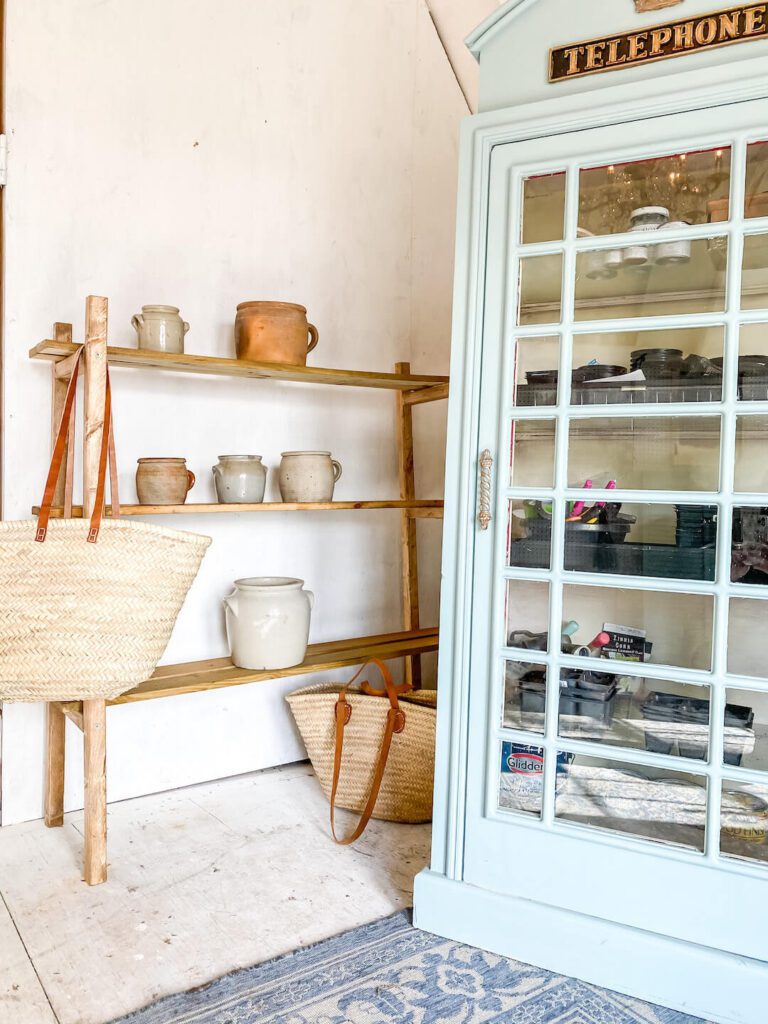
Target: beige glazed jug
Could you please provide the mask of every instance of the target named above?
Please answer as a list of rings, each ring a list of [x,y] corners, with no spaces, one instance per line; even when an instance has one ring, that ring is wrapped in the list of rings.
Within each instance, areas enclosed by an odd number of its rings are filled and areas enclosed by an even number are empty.
[[[190,327],[189,323],[181,318],[178,307],[167,305],[143,305],[141,314],[134,314],[131,322],[138,334],[138,348],[143,349],[178,354],[184,352],[184,338]]]
[[[253,455],[220,455],[218,463],[212,468],[217,496],[220,503],[238,503],[253,504],[262,503],[264,496],[267,471],[262,462],[262,457]]]
[[[331,458],[331,453],[326,451],[295,451],[283,452],[279,472],[279,488],[283,502],[332,502],[335,484],[342,475],[342,468],[339,462]]]
[[[136,475],[136,487],[140,505],[172,505],[185,503],[188,492],[195,484],[195,475],[186,468],[186,460],[182,458],[142,458],[138,460],[138,467]]]
[[[302,664],[306,653],[314,595],[303,589],[304,580],[282,577],[252,577],[235,581],[235,591],[224,600],[227,633],[233,662],[237,667],[256,670],[284,668]]]

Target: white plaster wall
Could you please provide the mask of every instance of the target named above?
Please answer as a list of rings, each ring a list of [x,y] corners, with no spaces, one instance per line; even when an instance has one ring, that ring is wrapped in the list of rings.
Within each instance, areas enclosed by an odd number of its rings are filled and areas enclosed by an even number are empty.
[[[188,352],[231,355],[234,306],[243,299],[270,298],[303,302],[321,333],[313,364],[388,369],[413,355],[416,368],[441,373],[448,365],[457,121],[466,109],[422,0],[226,0],[134,0],[132,4],[76,0],[7,0],[7,113],[11,170],[6,192],[4,517],[26,517],[40,493],[50,446],[48,368],[26,358],[29,347],[49,334],[53,320],[72,321],[80,341],[86,293],[109,296],[111,342],[132,344],[131,314],[147,301],[176,303],[189,323]],[[122,370],[114,373],[117,445],[123,498],[132,501],[135,460],[143,455],[184,455],[199,478],[190,500],[212,500],[211,466],[220,452],[256,451],[274,468],[283,449],[329,448],[345,467],[337,498],[383,498],[397,495],[393,397],[372,391],[172,376]],[[177,624],[164,662],[226,654],[220,603],[235,576],[277,573],[301,576],[316,594],[312,641],[401,628],[397,513],[168,517],[162,522],[210,534],[214,541]],[[304,755],[282,697],[296,682],[276,682],[115,710],[109,716],[109,799],[114,800],[294,760]],[[40,816],[42,807],[43,707],[7,704],[3,709],[3,824]],[[442,421],[431,409],[432,420],[417,429],[430,452],[420,454],[422,496],[441,483]],[[433,540],[424,561],[426,625],[436,620],[438,540]],[[69,733],[67,808],[81,805],[79,737]],[[277,496],[272,472],[267,497]]]

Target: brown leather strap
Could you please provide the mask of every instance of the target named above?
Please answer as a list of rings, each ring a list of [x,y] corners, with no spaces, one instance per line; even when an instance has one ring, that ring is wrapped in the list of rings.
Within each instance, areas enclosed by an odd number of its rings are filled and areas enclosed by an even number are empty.
[[[358,677],[369,665],[374,664],[379,668],[385,683],[385,691],[374,691],[367,685],[363,691],[371,695],[388,696],[390,701],[390,707],[387,712],[386,725],[368,798],[357,824],[351,834],[342,838],[337,837],[335,826],[335,804],[342,763],[344,729],[351,719],[352,707],[346,700],[346,687],[341,690],[335,706],[335,740],[334,767],[330,805],[330,824],[333,837],[338,845],[349,845],[354,842],[361,836],[368,824],[374,810],[385,771],[393,735],[402,732],[405,727],[405,715],[398,703],[398,693],[410,690],[409,686],[397,687],[385,665],[377,659],[371,659],[357,672],[348,685],[355,681]]]
[[[75,408],[78,376],[83,350],[81,345],[74,361],[58,431],[54,445],[51,462],[38,518],[35,540],[42,543],[46,538],[55,490],[68,444],[71,452],[74,439]],[[117,483],[117,476],[111,401],[111,386],[108,365],[106,369],[104,422],[102,433],[95,502],[87,538],[91,544],[97,540],[104,509],[107,464],[109,463],[112,504],[112,517],[118,516],[120,511]],[[65,489],[65,513],[71,513],[71,460],[68,456]]]
[[[38,519],[35,540],[42,543],[46,538],[52,503],[57,482],[60,474],[74,407],[79,369],[83,351],[82,346],[78,351],[74,362],[57,435],[54,444],[52,457]]]

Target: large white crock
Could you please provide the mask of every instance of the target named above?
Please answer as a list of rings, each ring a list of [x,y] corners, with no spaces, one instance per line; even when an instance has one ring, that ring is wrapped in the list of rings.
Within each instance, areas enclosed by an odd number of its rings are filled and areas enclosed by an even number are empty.
[[[233,662],[237,667],[256,670],[285,668],[301,664],[305,657],[308,642],[311,612],[315,595],[303,589],[304,580],[282,577],[252,577],[235,581],[235,591],[224,600],[227,633]]]

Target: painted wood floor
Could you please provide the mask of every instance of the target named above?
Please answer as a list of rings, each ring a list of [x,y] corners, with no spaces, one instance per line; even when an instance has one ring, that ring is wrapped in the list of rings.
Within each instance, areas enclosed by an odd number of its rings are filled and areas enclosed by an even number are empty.
[[[80,881],[82,813],[68,815],[63,829],[48,830],[39,821],[0,829],[0,1024],[101,1024],[169,993],[189,989],[237,968],[253,964],[389,914],[411,903],[413,876],[428,862],[430,827],[372,822],[364,838],[351,848],[336,847],[328,837],[328,808],[308,765],[303,764],[110,805],[110,881],[91,889]]]

